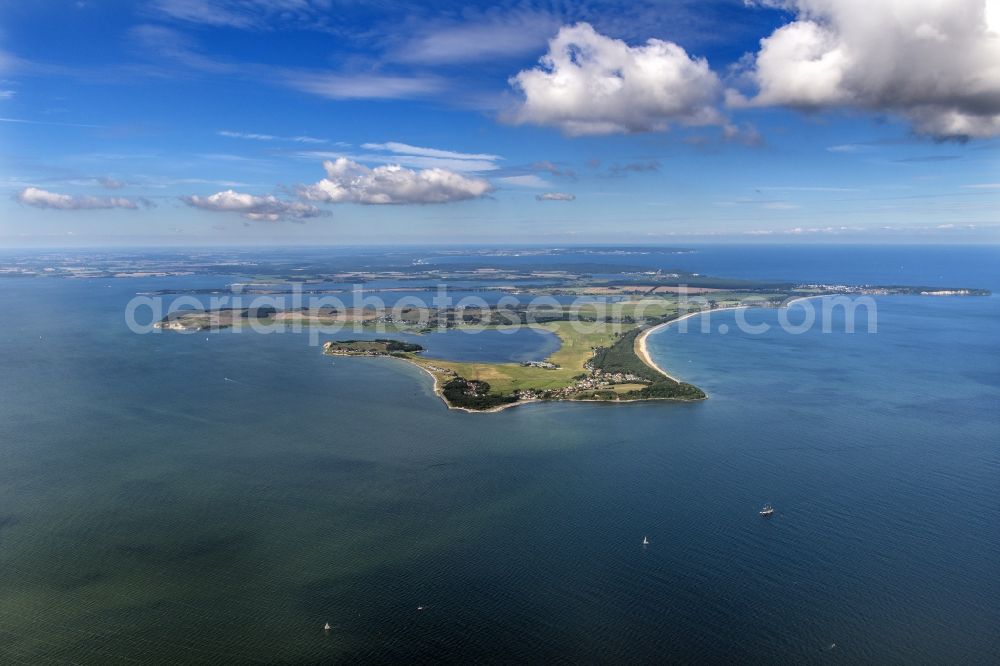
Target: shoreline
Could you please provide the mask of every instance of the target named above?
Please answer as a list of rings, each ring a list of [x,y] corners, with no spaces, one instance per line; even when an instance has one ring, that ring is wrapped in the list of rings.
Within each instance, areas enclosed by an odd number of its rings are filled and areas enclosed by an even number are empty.
[[[488,409],[473,409],[451,405],[445,397],[440,387],[440,380],[432,371],[410,359],[390,356],[383,356],[389,358],[405,362],[424,371],[433,379],[433,392],[449,410],[460,411],[472,414],[485,414],[502,412],[508,409],[524,405],[560,402],[565,403],[577,403],[626,404],[661,401],[682,402],[692,402],[682,399],[663,397],[619,400],[575,399],[566,399],[552,400],[543,399],[521,400],[492,407]]]
[[[690,402],[690,400],[671,398],[649,398],[622,400],[569,399],[565,400],[548,400],[542,399],[520,400],[495,406],[488,409],[473,409],[451,405],[444,395],[438,376],[426,367],[412,359],[388,355],[382,357],[403,361],[422,370],[430,376],[433,382],[433,393],[438,397],[448,410],[452,410],[475,414],[496,413],[523,405],[550,402],[587,402],[613,404],[663,401]],[[682,316],[641,331],[635,341],[634,352],[644,363],[673,381],[681,383],[682,381],[654,363],[648,352],[647,337],[656,331],[695,316],[730,310],[744,309],[759,306],[741,305],[686,313]],[[823,297],[827,294],[797,297],[779,306],[787,307],[797,301]]]
[[[759,307],[750,305],[741,305],[707,310],[702,310],[686,313],[679,317],[644,330],[636,338],[634,349],[637,356],[648,366],[674,381],[679,383],[683,381],[672,375],[654,362],[648,352],[647,341],[648,336],[656,331],[695,316],[704,315],[710,315],[716,312],[729,311]],[[796,302],[809,299],[822,298],[828,294],[820,294],[818,295],[797,297],[782,304],[776,309],[786,308]]]
[[[429,369],[407,358],[391,357],[400,360],[405,361],[419,368],[431,376],[433,383],[433,391],[438,398],[442,401],[449,410],[463,411],[469,413],[495,413],[524,404],[538,402],[535,400],[521,400],[492,407],[488,409],[478,410],[455,406],[450,404],[440,388],[440,382],[438,377]]]

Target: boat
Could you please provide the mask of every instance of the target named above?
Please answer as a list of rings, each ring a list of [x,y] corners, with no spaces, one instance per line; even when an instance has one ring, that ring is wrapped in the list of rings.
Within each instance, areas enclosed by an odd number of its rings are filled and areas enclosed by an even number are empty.
[[[759,513],[761,516],[766,517],[771,516],[774,512],[774,508],[770,504],[766,504]]]
[[[650,544],[648,537],[644,536],[643,540],[642,545],[646,546]]]
[[[328,621],[326,622],[324,626],[324,631],[328,632],[331,631],[332,628]]]

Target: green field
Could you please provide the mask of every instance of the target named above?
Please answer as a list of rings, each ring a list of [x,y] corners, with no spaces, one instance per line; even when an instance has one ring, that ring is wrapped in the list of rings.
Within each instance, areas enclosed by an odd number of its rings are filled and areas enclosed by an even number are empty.
[[[517,363],[474,363],[424,359],[414,355],[411,360],[425,367],[430,366],[447,369],[466,379],[489,382],[494,393],[505,394],[517,390],[533,389],[542,391],[558,389],[571,385],[575,377],[585,372],[584,363],[592,357],[595,347],[611,345],[615,338],[613,324],[585,324],[591,331],[582,333],[575,322],[552,322],[532,327],[552,332],[559,337],[561,344],[560,348],[544,360],[560,366],[557,370],[523,366]]]
[[[635,329],[635,324],[619,321],[624,317],[635,319],[658,319],[676,314],[676,301],[671,298],[652,297],[631,299],[623,302],[589,304],[572,313],[584,321],[556,321],[529,325],[534,328],[551,332],[560,339],[560,348],[543,360],[560,367],[552,369],[524,366],[518,363],[481,363],[423,359],[415,355],[410,359],[442,378],[447,374],[438,372],[432,368],[443,368],[469,380],[489,382],[493,394],[508,394],[517,390],[547,391],[560,389],[572,385],[577,377],[588,372],[584,364],[594,356],[596,348],[611,347],[624,332]],[[609,322],[600,320],[612,318]]]
[[[530,324],[534,328],[551,332],[560,339],[560,348],[543,360],[558,368],[543,368],[527,366],[517,363],[480,363],[425,359],[415,355],[408,355],[409,359],[427,370],[438,379],[439,385],[444,386],[456,376],[471,381],[488,383],[490,396],[508,396],[517,391],[532,391],[536,394],[576,387],[581,377],[593,377],[594,366],[606,373],[622,373],[641,377],[642,381],[621,382],[599,388],[575,388],[559,398],[602,399],[654,399],[658,398],[701,399],[705,395],[697,387],[678,383],[645,364],[634,352],[634,339],[643,327],[676,317],[678,312],[677,298],[673,296],[639,296],[612,303],[600,302],[586,305],[569,313],[573,320]]]

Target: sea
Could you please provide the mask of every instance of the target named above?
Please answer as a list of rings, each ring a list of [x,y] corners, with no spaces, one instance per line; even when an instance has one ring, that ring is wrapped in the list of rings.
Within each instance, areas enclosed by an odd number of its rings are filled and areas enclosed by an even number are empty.
[[[13,277],[0,284],[0,664],[225,664],[409,663],[1000,664],[1000,247],[717,246],[680,255],[628,256],[619,261],[732,278],[990,288],[992,297],[877,296],[877,331],[848,331],[838,310],[828,330],[785,331],[775,310],[745,313],[766,332],[741,332],[739,311],[715,312],[706,325],[662,328],[648,338],[655,362],[709,393],[703,403],[533,404],[487,415],[449,411],[434,394],[428,374],[396,359],[328,358],[302,333],[135,334],[125,324],[125,305],[141,291],[224,286],[224,276],[79,280]],[[553,339],[529,332],[520,336],[423,335],[431,355],[469,360],[532,360],[551,352]],[[757,515],[766,502],[776,507],[772,518]]]

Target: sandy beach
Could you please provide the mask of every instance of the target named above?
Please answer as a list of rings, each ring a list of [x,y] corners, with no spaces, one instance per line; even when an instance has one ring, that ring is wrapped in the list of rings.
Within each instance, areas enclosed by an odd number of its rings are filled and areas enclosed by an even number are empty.
[[[695,316],[730,310],[735,310],[758,306],[733,306],[704,311],[700,310],[688,313],[671,321],[662,323],[641,332],[637,337],[635,343],[635,352],[646,364],[677,383],[682,381],[654,363],[648,352],[646,340],[649,335],[656,331]],[[433,391],[449,410],[461,411],[469,413],[496,413],[522,405],[543,402],[545,400],[519,400],[483,410],[478,410],[455,406],[451,405],[445,397],[438,376],[426,367],[409,359],[397,358],[419,368],[428,374],[433,379]],[[633,402],[645,402],[649,399],[639,400],[618,400],[614,401],[594,400],[577,400],[574,402],[609,402],[615,404]],[[823,295],[794,298],[781,307],[787,307],[798,301],[816,298],[822,298]]]
[[[445,397],[438,376],[433,372],[424,366],[409,359],[401,358],[396,358],[419,368],[428,374],[433,379],[433,391],[449,410],[462,411],[469,413],[494,413],[498,412],[521,405],[537,402],[539,400],[519,400],[482,410],[478,410],[455,406],[451,405]],[[396,357],[385,357],[388,358],[394,358]]]
[[[635,352],[646,364],[674,381],[681,382],[682,380],[670,374],[666,370],[654,363],[648,352],[647,345],[647,337],[654,332],[695,316],[730,310],[736,310],[759,306],[743,305],[691,312],[670,321],[659,324],[643,331],[637,337],[635,343]],[[822,298],[823,294],[815,296],[806,296],[792,299],[780,307],[788,307],[796,302],[816,298]]]
[[[691,312],[670,321],[659,324],[643,331],[637,337],[635,343],[635,352],[647,365],[661,373],[665,376],[677,382],[681,382],[682,380],[670,374],[666,370],[654,363],[648,352],[647,345],[647,337],[654,332],[695,316],[727,310],[731,310],[742,309],[751,306],[735,306],[733,307],[719,308],[707,311],[698,310],[700,311]]]

